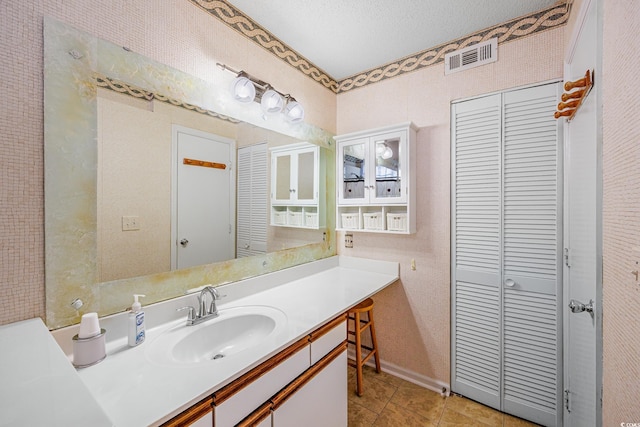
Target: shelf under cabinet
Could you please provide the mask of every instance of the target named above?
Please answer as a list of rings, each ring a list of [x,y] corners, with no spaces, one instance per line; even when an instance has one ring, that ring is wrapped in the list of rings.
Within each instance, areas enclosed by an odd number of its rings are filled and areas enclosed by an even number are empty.
[[[394,234],[411,234],[415,232],[415,219],[413,222],[407,207],[403,205],[397,206],[367,206],[338,206],[337,230],[348,232],[364,232]]]
[[[320,229],[325,227],[324,221],[319,214],[317,206],[292,206],[288,205],[284,206],[276,205],[271,205],[271,226],[296,228],[315,229]]]

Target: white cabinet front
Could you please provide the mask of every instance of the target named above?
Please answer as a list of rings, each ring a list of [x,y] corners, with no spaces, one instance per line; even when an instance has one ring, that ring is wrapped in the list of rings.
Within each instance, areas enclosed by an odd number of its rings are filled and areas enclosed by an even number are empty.
[[[347,427],[347,353],[345,349],[341,354],[320,371],[308,382],[291,396],[272,413],[273,427],[325,427],[329,426],[342,427]]]
[[[342,166],[341,170],[342,174],[338,189],[339,204],[352,204],[356,205],[380,203],[384,204],[395,203],[407,203],[407,182],[405,182],[405,166],[407,137],[405,131],[398,131],[385,134],[341,142],[338,153],[339,157],[338,164]]]
[[[272,185],[271,194],[272,204],[293,204],[300,205],[317,203],[318,197],[318,181],[317,177],[318,165],[318,147],[311,146],[307,148],[291,149],[284,151],[272,150]]]

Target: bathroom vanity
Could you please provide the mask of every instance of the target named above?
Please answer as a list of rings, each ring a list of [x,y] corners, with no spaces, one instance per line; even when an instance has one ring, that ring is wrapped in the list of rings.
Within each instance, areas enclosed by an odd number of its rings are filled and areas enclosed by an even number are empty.
[[[126,333],[126,312],[100,319],[102,328],[107,330],[107,359],[86,369],[74,370],[71,366],[71,337],[77,333],[78,325],[33,337],[37,342],[55,337],[60,347],[37,355],[43,365],[54,359],[65,368],[58,371],[62,377],[46,388],[51,395],[57,395],[57,384],[66,383],[88,402],[82,405],[93,414],[103,415],[103,425],[128,426],[155,425],[189,425],[202,426],[251,425],[325,425],[334,425],[336,419],[346,419],[346,310],[399,279],[399,263],[336,256],[220,287],[219,317],[195,326],[186,326],[186,311],[175,311],[186,305],[196,305],[196,293],[145,307],[148,338],[138,347],[128,348]],[[24,401],[23,409],[33,398],[28,385],[48,378],[29,378],[27,366],[20,366],[20,360],[1,353],[0,366],[27,374],[14,376],[9,384],[4,380],[0,390],[3,395],[13,395],[13,402]],[[47,410],[47,398],[39,401],[44,407],[39,412],[49,414],[47,425],[67,425],[84,422],[86,414],[75,417],[74,411]],[[215,339],[210,342],[215,355],[197,346],[207,335],[216,336],[229,345],[217,348]],[[37,415],[24,408],[21,424],[33,424],[28,417]],[[63,407],[74,409],[76,401],[63,402]],[[225,338],[224,330],[230,330],[234,333]],[[8,327],[0,330],[0,340]],[[208,329],[217,333],[199,332]]]

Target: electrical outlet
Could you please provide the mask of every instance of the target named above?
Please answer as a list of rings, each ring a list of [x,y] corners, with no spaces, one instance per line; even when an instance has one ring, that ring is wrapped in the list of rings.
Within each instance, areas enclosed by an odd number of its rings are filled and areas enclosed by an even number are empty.
[[[122,231],[135,231],[140,229],[140,224],[139,217],[137,216],[123,216],[122,219]]]
[[[345,234],[345,248],[353,248],[353,234]]]

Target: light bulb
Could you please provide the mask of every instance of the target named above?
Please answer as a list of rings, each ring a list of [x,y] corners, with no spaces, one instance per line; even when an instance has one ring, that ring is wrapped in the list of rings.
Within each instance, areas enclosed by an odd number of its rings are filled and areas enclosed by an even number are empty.
[[[262,95],[261,104],[263,111],[268,114],[276,114],[283,110],[282,109],[284,105],[284,100],[282,96],[277,92],[275,90],[269,89]]]
[[[304,109],[301,104],[296,101],[291,101],[285,106],[284,113],[288,121],[292,123],[298,123],[304,120]]]
[[[381,143],[377,143],[379,144],[376,144],[376,155],[381,156],[382,154],[385,150],[386,145]]]
[[[234,81],[232,90],[234,99],[240,102],[247,103],[252,102],[255,98],[255,87],[252,81],[245,77],[237,77]]]
[[[391,148],[387,146],[384,150],[381,156],[382,158],[386,160],[391,158],[393,156],[393,152]]]

